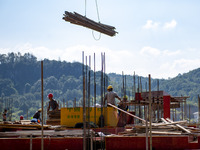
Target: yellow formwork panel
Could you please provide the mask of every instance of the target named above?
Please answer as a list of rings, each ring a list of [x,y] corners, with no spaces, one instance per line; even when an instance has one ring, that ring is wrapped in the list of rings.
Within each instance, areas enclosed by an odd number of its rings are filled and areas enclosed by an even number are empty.
[[[61,108],[61,125],[64,125],[68,127],[73,127],[78,123],[82,123],[83,121],[83,108],[81,107],[76,107],[74,108]],[[117,112],[117,110],[111,107],[106,107],[108,108],[104,108],[103,112],[104,120],[106,126],[116,126],[118,121]],[[95,120],[95,111],[94,107],[91,107],[90,110],[90,122],[94,122],[95,124],[94,118]],[[96,124],[98,124],[100,115],[101,115],[101,108],[96,108]],[[86,118],[88,118],[88,110],[86,107]]]
[[[104,110],[105,125],[107,126],[116,127],[118,122],[118,117],[117,110],[114,108],[110,107],[106,107]]]

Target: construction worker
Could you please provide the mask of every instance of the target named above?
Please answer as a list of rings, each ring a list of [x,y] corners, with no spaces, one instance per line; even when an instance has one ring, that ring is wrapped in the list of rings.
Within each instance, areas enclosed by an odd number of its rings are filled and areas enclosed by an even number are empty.
[[[4,109],[3,116],[2,114],[3,118],[3,121],[6,121],[7,117],[7,109]]]
[[[110,84],[107,88],[107,92],[108,91],[106,95],[105,96],[104,101],[104,105],[105,107],[105,102],[107,99],[107,104],[109,103],[116,106],[115,98],[117,98],[121,103],[121,99],[117,94],[117,93],[113,91],[113,88]],[[116,119],[118,119],[118,117],[116,109],[113,108],[113,117]],[[106,106],[110,107],[110,105],[108,105]],[[101,115],[100,117],[102,117]]]
[[[125,95],[124,94],[123,99],[121,103],[119,103],[118,108],[119,108],[126,111],[128,110],[128,105],[126,103],[128,99],[128,97],[129,96]],[[120,110],[118,111],[119,113],[120,116],[120,112],[121,112]]]
[[[117,127],[124,127],[126,125],[127,121],[127,114],[123,112],[121,112],[119,109],[118,113],[119,112],[118,116],[119,114],[119,118],[118,122]],[[128,102],[128,96],[124,95],[123,98],[122,102],[119,103],[118,108],[123,109],[121,110],[127,111],[128,109],[127,100]]]
[[[37,119],[37,123],[39,119],[40,120],[41,120],[40,115],[42,109],[41,108],[39,109],[38,110],[35,114],[34,113],[33,120],[34,118]]]
[[[49,100],[49,105],[47,109],[47,112],[48,114],[51,107],[52,111],[53,112],[57,111],[59,106],[57,102],[53,99],[53,95],[54,94],[50,93],[49,92],[48,97],[50,101]]]
[[[20,120],[23,120],[24,118],[22,114],[20,117]]]
[[[121,103],[121,99],[117,94],[117,93],[113,91],[113,88],[110,84],[107,88],[108,93],[105,95],[104,102],[104,106],[105,104],[106,99],[108,104],[109,103],[113,105],[116,105],[115,100],[116,97]]]

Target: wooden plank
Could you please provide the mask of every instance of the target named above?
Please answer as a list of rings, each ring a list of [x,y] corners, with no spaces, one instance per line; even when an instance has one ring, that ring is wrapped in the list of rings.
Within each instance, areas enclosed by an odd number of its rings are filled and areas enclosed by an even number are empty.
[[[175,124],[175,125],[184,131],[188,133],[192,133],[191,132],[182,126],[178,124]],[[166,120],[171,123],[173,123],[173,121],[168,118]]]
[[[109,103],[108,104],[108,105],[123,112],[131,116],[140,120],[144,123],[146,123],[146,120],[143,119],[132,114],[117,107]]]
[[[172,125],[184,123],[187,123],[186,119],[185,121],[178,121],[170,123],[169,122],[161,123],[156,123],[158,124],[154,123],[153,126],[163,126]]]
[[[179,132],[168,132],[156,131],[152,131],[152,134],[156,134],[169,135],[181,135],[181,133]]]

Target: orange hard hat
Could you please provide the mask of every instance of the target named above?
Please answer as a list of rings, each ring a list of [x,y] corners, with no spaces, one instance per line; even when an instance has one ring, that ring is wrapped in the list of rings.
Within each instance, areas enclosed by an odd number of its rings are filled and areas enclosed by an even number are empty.
[[[48,96],[49,99],[50,97],[53,98],[53,94],[51,93],[49,93]]]

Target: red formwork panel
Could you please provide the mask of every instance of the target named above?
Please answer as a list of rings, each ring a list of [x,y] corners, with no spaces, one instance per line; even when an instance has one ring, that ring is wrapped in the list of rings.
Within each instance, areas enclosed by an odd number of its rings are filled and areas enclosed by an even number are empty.
[[[44,141],[44,150],[78,150],[83,149],[83,138],[45,138]],[[5,150],[29,150],[31,145],[30,144],[30,139],[26,138],[1,138],[0,141],[0,149]],[[33,138],[32,141],[32,150],[40,150],[41,148],[41,139],[39,138]]]
[[[188,136],[155,136],[157,137],[152,137],[152,148],[155,150],[179,150],[192,149],[196,149],[200,148],[198,142],[196,143],[189,143],[188,140]],[[146,148],[146,137],[126,137],[122,136],[124,137],[106,137],[105,140],[106,150],[124,150],[122,149],[129,150],[145,150]]]
[[[170,118],[170,101],[171,97],[169,96],[163,96],[163,104],[164,116],[165,120],[167,118]]]

